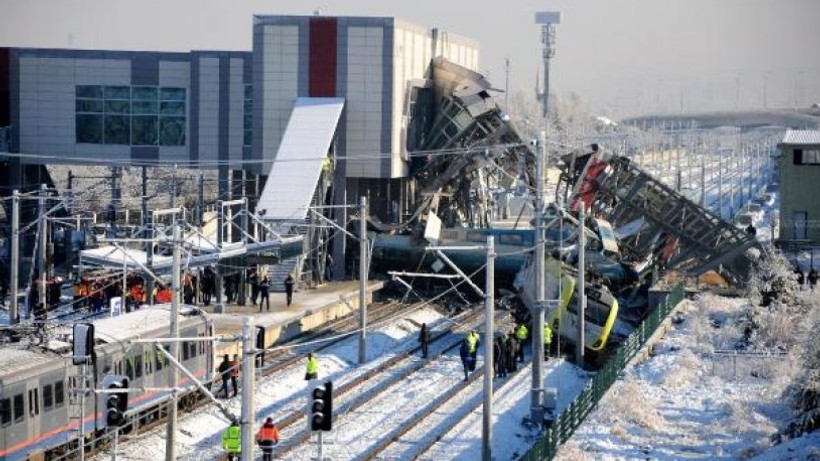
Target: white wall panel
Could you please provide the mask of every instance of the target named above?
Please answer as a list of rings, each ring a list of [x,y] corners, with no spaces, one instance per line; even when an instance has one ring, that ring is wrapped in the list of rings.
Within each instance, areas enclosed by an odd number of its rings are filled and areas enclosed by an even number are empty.
[[[382,91],[384,66],[389,64],[383,60],[384,32],[383,26],[364,27],[351,25],[348,29],[347,78],[347,127],[346,150],[349,159],[347,163],[347,176],[352,177],[369,177],[373,178],[382,176],[381,166],[382,112]]]
[[[204,57],[199,60],[199,132],[198,140],[199,150],[199,160],[205,162],[215,162],[219,160],[219,116],[220,112],[219,97],[219,59],[215,57]]]
[[[263,29],[264,54],[263,58],[263,109],[262,113],[263,135],[262,143],[263,148],[262,157],[264,161],[272,161],[276,154],[293,107],[298,89],[298,64],[299,30],[297,25],[266,25]],[[270,164],[263,166],[263,172],[267,173]]]

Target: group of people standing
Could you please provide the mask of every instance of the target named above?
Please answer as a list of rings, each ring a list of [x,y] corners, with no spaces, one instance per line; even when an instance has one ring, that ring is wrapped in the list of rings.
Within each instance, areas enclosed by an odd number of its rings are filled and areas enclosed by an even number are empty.
[[[505,378],[507,374],[517,371],[517,363],[524,362],[524,347],[529,337],[529,329],[525,323],[519,323],[509,334],[503,333],[496,335],[493,342],[494,374],[495,378]],[[461,344],[460,355],[464,372],[464,381],[468,380],[470,372],[474,371],[476,366],[477,352],[481,342],[479,332],[472,330],[466,334]],[[552,351],[552,342],[553,332],[549,325],[545,323],[543,332],[544,354],[544,359],[548,360]],[[426,342],[430,338],[424,323],[420,335],[423,358],[427,357]]]
[[[256,441],[263,453],[262,461],[273,461],[273,447],[278,444],[280,439],[279,429],[271,417],[267,417],[262,425],[256,435]],[[240,458],[241,452],[241,428],[238,420],[233,419],[228,427],[223,431],[222,438],[222,446],[226,453],[228,461],[236,461]]]
[[[253,268],[248,270],[247,280],[251,287],[251,299],[254,306],[258,305],[260,313],[263,311],[263,303],[267,312],[270,312],[270,295],[271,281],[267,274],[260,274]],[[291,274],[288,274],[283,282],[286,295],[286,305],[289,306],[292,304],[295,281]]]
[[[801,268],[798,265],[795,269],[796,278],[798,285],[802,289],[807,280],[810,291],[814,291],[815,288],[820,277],[817,270],[813,267],[809,270],[807,278],[804,274]]]

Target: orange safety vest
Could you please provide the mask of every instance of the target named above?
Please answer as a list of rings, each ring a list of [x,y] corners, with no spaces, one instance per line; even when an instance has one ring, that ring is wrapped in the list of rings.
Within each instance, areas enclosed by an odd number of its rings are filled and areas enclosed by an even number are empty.
[[[277,442],[279,441],[279,433],[278,429],[276,425],[270,426],[263,425],[260,429],[258,433],[256,438],[258,442],[270,441]]]
[[[240,363],[237,359],[231,362],[230,376],[233,377],[239,377],[240,373]]]

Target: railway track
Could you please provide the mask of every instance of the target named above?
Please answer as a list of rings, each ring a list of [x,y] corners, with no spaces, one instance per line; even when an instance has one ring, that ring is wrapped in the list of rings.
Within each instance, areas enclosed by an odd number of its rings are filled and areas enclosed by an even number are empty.
[[[320,351],[346,339],[344,334],[358,329],[358,313],[353,313],[327,323],[320,329],[304,333],[283,344],[276,346],[266,353],[265,365],[259,369],[259,379],[273,375],[304,360],[304,355],[289,352],[288,344],[298,348],[300,343],[317,342],[326,337],[333,336],[334,338],[313,346],[313,350]],[[166,399],[137,415],[130,426],[131,430],[120,436],[119,444],[120,448],[125,448],[131,439],[151,431],[167,422]],[[401,303],[393,301],[368,307],[368,324],[374,324],[384,320],[401,311],[413,309],[417,304],[406,307]],[[183,415],[210,404],[210,400],[203,397],[198,390],[193,390],[178,398],[180,411]],[[110,445],[110,434],[105,433],[86,442],[85,456],[91,457],[108,449]],[[79,447],[73,442],[67,451],[54,461],[72,460],[79,456]],[[211,381],[204,383],[209,388],[219,384],[222,380],[218,377]]]
[[[369,413],[364,408],[371,404],[375,404],[381,399],[389,398],[389,393],[398,385],[404,382],[411,376],[436,365],[438,359],[458,349],[463,339],[461,335],[454,335],[455,331],[451,328],[437,335],[435,345],[431,338],[429,359],[407,363],[401,363],[421,349],[417,347],[380,365],[377,369],[368,374],[334,389],[334,412],[336,424],[349,425],[338,415],[348,415],[357,410],[361,413]],[[472,373],[467,381],[458,380],[457,384],[438,397],[433,403],[414,413],[412,424],[408,426],[402,425],[390,432],[388,436],[368,452],[372,452],[374,457],[398,437],[426,418],[450,399],[465,389],[483,374],[481,366],[477,371]],[[284,459],[298,458],[294,451],[309,442],[313,433],[306,426],[293,431],[287,429],[297,421],[306,421],[305,412],[301,410],[284,418],[279,425],[283,442],[274,452],[274,456]],[[476,324],[484,313],[480,310],[469,311],[459,322],[466,324]],[[378,374],[390,371],[389,378],[378,380],[371,384],[366,381]],[[440,383],[432,383],[421,378],[429,386],[436,386]],[[506,314],[500,310],[495,316],[499,318]],[[353,389],[358,393],[347,398],[347,394],[352,394]],[[446,434],[447,428],[440,436]],[[220,460],[227,459],[221,456]]]

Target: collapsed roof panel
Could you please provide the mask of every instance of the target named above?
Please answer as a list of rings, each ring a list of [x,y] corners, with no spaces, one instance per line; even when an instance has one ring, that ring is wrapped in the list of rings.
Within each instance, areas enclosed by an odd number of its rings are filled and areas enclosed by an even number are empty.
[[[660,268],[681,270],[696,276],[721,266],[729,277],[738,282],[746,280],[753,260],[761,254],[756,237],[724,221],[706,209],[698,205],[644,171],[627,158],[602,152],[598,152],[565,164],[584,167],[579,174],[567,171],[565,177],[574,179],[573,192],[570,201],[574,210],[583,202],[591,215],[607,219],[616,230],[642,222],[639,229],[630,229],[630,233],[623,233],[619,243],[632,257],[651,261]]]

